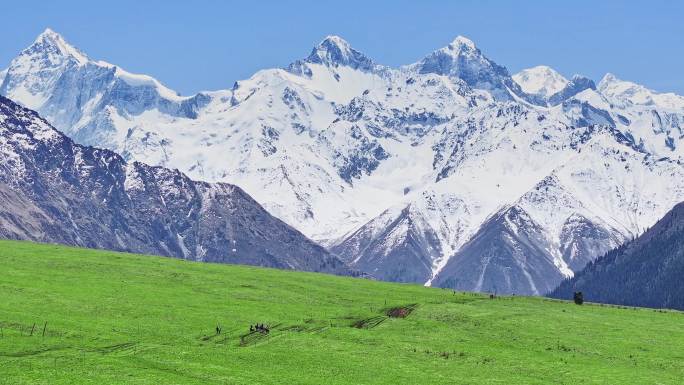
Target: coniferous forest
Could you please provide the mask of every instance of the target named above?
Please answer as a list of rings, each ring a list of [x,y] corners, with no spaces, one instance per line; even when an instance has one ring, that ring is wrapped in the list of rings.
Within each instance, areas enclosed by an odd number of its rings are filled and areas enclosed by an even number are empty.
[[[570,279],[564,282],[548,296],[565,299],[573,299],[573,292],[582,291],[586,301],[658,308],[684,309],[684,287],[681,283],[684,266],[684,204],[679,204],[651,228],[638,238],[611,251],[602,257],[587,265],[585,269]]]

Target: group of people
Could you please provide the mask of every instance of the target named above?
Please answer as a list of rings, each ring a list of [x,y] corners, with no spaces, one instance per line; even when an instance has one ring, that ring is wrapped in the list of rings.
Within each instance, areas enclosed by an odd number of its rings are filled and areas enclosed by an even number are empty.
[[[268,327],[263,324],[258,324],[254,325],[250,325],[250,332],[258,332],[267,333],[270,331]]]

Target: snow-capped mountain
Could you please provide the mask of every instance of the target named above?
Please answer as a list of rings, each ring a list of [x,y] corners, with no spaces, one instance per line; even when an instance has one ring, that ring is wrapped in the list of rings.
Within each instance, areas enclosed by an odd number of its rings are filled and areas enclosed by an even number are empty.
[[[0,237],[163,255],[199,261],[245,264],[350,275],[350,270],[338,259],[294,229],[270,215],[240,188],[229,184],[196,182],[178,171],[149,166],[138,162],[128,163],[111,151],[78,145],[48,124],[35,113],[0,96]]]
[[[447,46],[433,52],[415,64],[406,66],[407,70],[421,74],[434,74],[458,79],[463,81],[472,88],[487,90],[495,99],[508,100],[513,96],[517,96],[528,99],[530,95],[524,93],[519,84],[514,82],[506,68],[495,63],[482,54],[472,41],[459,35],[454,41]]]
[[[523,70],[513,76],[514,81],[519,84],[522,90],[527,93],[530,94],[538,95],[545,98],[552,96],[566,87],[569,81],[560,74],[551,68],[543,65]]]
[[[609,109],[614,115],[618,124],[624,127],[624,132],[647,151],[651,153],[676,159],[680,159],[684,154],[682,143],[684,136],[684,97],[671,93],[657,93],[642,86],[631,82],[619,80],[613,74],[606,74],[599,84],[598,89],[604,100],[594,102],[605,109]]]
[[[20,102],[28,108],[38,111],[56,127],[83,144],[104,146],[112,148],[126,132],[117,132],[116,119],[154,110],[167,117],[195,117],[197,109],[209,99],[201,94],[191,98],[182,98],[150,76],[129,73],[114,65],[101,61],[93,61],[80,51],[66,42],[59,34],[47,28],[33,43],[11,62],[0,85],[0,94]]]
[[[512,76],[514,81],[520,85],[521,89],[525,92],[538,97],[537,100],[549,106],[555,106],[583,91],[589,89],[595,90],[596,87],[593,81],[581,75],[574,75],[570,81],[566,79],[556,71],[547,66],[538,66],[524,70]]]
[[[34,107],[79,142],[103,144],[127,157],[179,169],[200,180],[231,182],[242,187],[270,212],[331,249],[348,263],[382,279],[429,284],[471,290],[543,294],[592,259],[640,233],[684,197],[680,148],[683,104],[677,95],[660,94],[608,76],[598,85],[579,75],[568,81],[551,69],[539,67],[511,76],[506,68],[491,61],[469,39],[461,37],[412,64],[397,68],[380,65],[336,36],[327,36],[309,55],[283,69],[265,69],[227,89],[182,98],[154,81],[135,83],[118,68],[89,58],[48,30],[10,64],[0,90],[26,104],[42,101]],[[109,77],[94,76],[108,69],[116,68]],[[79,119],[64,119],[62,111],[67,111]]]

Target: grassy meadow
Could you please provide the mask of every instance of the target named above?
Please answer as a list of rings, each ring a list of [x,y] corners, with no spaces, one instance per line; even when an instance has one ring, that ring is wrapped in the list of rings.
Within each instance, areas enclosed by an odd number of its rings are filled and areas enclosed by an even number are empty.
[[[542,298],[502,297],[491,299],[484,295],[326,275],[241,266],[196,263],[173,259],[24,242],[0,241],[0,384],[456,384],[684,384],[684,314],[679,312],[576,304]],[[270,332],[250,332],[250,324],[267,324]]]

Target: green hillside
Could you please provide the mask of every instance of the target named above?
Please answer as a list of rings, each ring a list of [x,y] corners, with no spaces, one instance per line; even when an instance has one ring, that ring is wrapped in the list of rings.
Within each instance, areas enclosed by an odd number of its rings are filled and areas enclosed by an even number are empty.
[[[679,384],[684,378],[684,317],[683,313],[591,305],[582,306],[540,298],[509,297],[492,299],[482,295],[340,277],[239,266],[194,263],[180,260],[21,242],[0,241],[0,383],[14,384],[518,384]],[[269,324],[271,333],[249,333],[250,323]],[[222,333],[216,335],[216,325],[221,325]]]

